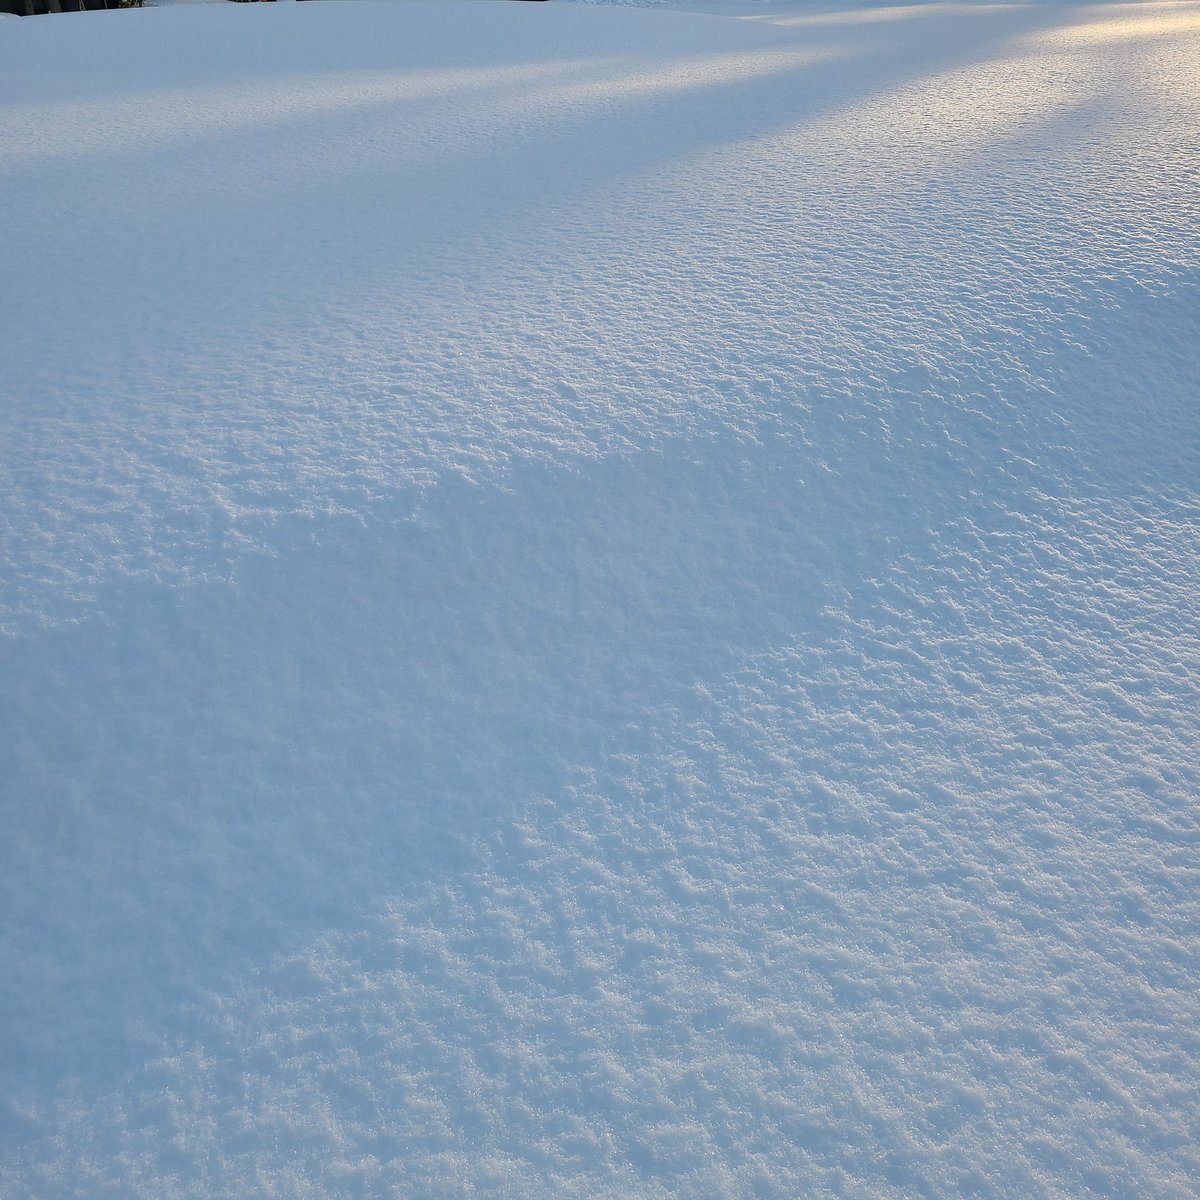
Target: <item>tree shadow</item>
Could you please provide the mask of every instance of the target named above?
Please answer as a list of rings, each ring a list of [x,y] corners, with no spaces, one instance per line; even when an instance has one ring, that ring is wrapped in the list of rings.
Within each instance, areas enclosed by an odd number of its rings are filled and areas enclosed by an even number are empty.
[[[279,949],[351,920],[385,896],[466,867],[474,840],[515,815],[529,798],[559,793],[575,771],[649,748],[646,715],[669,704],[685,711],[695,685],[732,669],[746,653],[819,631],[822,609],[884,565],[899,538],[909,545],[936,515],[915,504],[906,466],[867,442],[833,445],[819,470],[784,438],[752,443],[716,438],[660,454],[614,457],[565,470],[531,463],[514,469],[503,489],[452,480],[364,517],[289,518],[277,527],[272,556],[247,557],[232,584],[111,586],[96,608],[105,616],[3,643],[4,811],[4,1074],[15,1092],[65,1075],[104,1078],[131,1061],[139,1041],[187,1020],[186,1006]]]

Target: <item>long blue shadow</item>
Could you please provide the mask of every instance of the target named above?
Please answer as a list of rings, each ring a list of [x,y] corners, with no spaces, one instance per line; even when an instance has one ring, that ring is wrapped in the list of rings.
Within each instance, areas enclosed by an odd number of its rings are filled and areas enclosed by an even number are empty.
[[[823,609],[947,517],[914,492],[907,465],[866,440],[832,447],[820,471],[781,438],[756,446],[719,439],[567,470],[530,464],[513,472],[504,490],[446,480],[418,505],[411,496],[365,519],[296,518],[277,528],[273,555],[245,561],[234,585],[113,587],[97,606],[107,617],[2,643],[0,724],[6,731],[4,810],[3,1076],[13,1094],[71,1073],[101,1079],[132,1060],[139,1042],[182,1022],[187,1005],[273,952],[343,921],[423,878],[444,877],[467,863],[472,842],[514,815],[529,796],[555,795],[576,771],[649,748],[645,717],[667,704],[685,711],[694,686],[735,666],[745,654],[800,636],[817,636]]]

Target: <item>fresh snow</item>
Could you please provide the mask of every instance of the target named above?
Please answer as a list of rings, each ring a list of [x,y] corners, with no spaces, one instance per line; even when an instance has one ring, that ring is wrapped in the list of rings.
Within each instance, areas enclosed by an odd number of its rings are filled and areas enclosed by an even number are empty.
[[[1197,1197],[1200,1165],[1200,4],[846,6],[718,2],[704,10],[417,0],[410,3],[207,5],[9,20],[0,34],[0,273],[7,305],[0,375],[0,1188],[4,1198],[679,1197]]]

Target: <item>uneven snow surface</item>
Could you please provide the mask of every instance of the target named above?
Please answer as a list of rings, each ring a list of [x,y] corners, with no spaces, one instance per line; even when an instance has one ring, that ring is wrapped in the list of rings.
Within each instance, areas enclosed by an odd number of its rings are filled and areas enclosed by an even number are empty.
[[[0,1195],[17,1198],[670,1197],[1194,1197],[1200,1179],[1200,4],[817,9],[760,3],[719,13],[422,0],[414,3],[206,6],[6,20],[0,33],[0,275],[6,300],[0,384]]]

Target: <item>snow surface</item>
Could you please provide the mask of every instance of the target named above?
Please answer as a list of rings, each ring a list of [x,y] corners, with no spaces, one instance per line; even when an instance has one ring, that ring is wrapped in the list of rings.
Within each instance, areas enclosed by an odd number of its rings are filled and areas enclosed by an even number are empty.
[[[0,353],[0,912],[0,1195],[7,1197],[1200,1196],[1200,5],[833,7],[727,4],[720,13],[422,0],[404,4],[227,5],[76,14],[5,22],[0,40],[0,267],[8,313]]]

